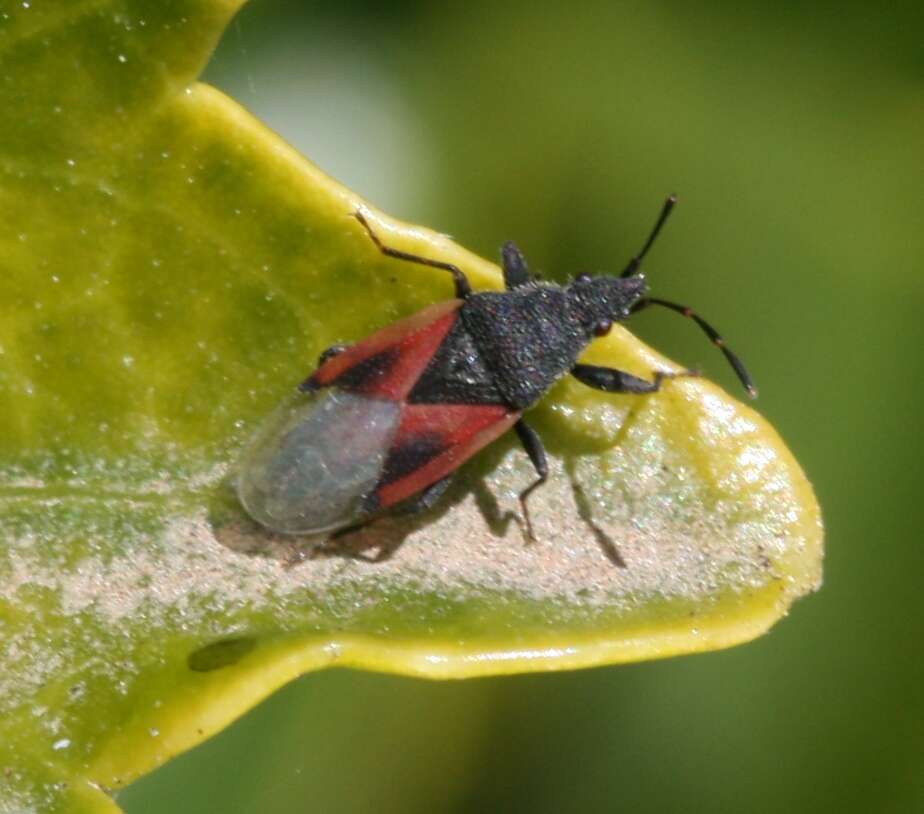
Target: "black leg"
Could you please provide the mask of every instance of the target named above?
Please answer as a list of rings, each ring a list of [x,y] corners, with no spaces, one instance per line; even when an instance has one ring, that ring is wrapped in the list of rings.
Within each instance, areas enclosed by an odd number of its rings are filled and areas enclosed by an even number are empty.
[[[370,238],[382,253],[391,257],[440,269],[450,272],[454,278],[457,298],[464,299],[471,293],[471,288],[466,276],[458,267],[452,264],[412,254],[386,246],[382,243],[366,219],[365,215],[360,209],[352,214],[366,230]]]
[[[527,504],[527,499],[532,492],[547,480],[548,474],[548,467],[545,450],[539,435],[522,419],[515,423],[514,428],[538,475],[538,479],[520,493],[519,500],[526,525],[528,538],[532,543],[536,541]]]
[[[675,373],[671,372],[658,371],[653,374],[653,381],[648,381],[635,376],[629,373],[615,369],[583,364],[576,364],[570,373],[581,382],[595,389],[615,393],[646,394],[657,392],[661,387],[663,380],[684,377],[694,377],[700,374],[695,371],[683,371]]]
[[[329,534],[326,544],[316,547],[312,555],[327,554],[338,554],[369,562],[381,562],[390,558],[404,539],[403,535],[396,538],[392,533],[390,542],[386,532],[378,554],[371,556],[344,548],[343,540],[357,532],[379,522],[388,516],[398,517],[420,513],[433,507],[446,491],[452,480],[453,475],[449,475],[433,483],[422,492],[388,509],[385,514],[366,518]]]
[[[502,248],[502,255],[505,286],[507,290],[512,290],[529,282],[531,279],[525,258],[513,241],[508,241]]]
[[[335,542],[354,533],[368,526],[378,518],[373,517],[364,519],[360,521],[338,529],[330,533],[326,542]]]
[[[448,475],[428,486],[417,495],[413,496],[386,510],[387,514],[393,516],[410,515],[422,512],[433,507],[448,488],[452,480],[453,475]],[[351,534],[361,528],[365,527],[378,520],[381,516],[373,516],[332,532],[329,539],[333,540]]]
[[[421,513],[433,507],[447,490],[452,480],[453,475],[447,475],[424,489],[421,493],[402,502],[391,511],[396,515],[407,515]]]
[[[320,368],[325,362],[347,350],[350,346],[346,344],[336,344],[326,348],[320,355],[317,364]]]
[[[759,393],[751,377],[740,358],[726,346],[725,341],[717,331],[707,322],[690,308],[686,306],[656,298],[647,297],[638,301],[632,308],[632,312],[635,313],[651,305],[658,305],[672,310],[692,319],[722,352],[732,367],[751,398],[756,398]]]
[[[320,368],[325,362],[346,350],[350,346],[345,344],[335,344],[322,352],[319,357],[316,368]],[[313,392],[318,388],[314,382],[314,376],[318,369],[298,386],[298,390],[302,392]]]

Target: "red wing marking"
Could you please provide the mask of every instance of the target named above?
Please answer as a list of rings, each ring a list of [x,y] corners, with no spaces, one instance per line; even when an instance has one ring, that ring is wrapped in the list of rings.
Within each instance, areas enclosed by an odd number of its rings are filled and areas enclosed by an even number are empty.
[[[411,404],[404,407],[401,421],[377,491],[378,507],[385,508],[414,495],[456,469],[478,451],[508,430],[520,418],[521,412],[511,412],[504,405],[423,405]]]
[[[410,317],[391,324],[325,362],[310,379],[320,387],[335,385],[347,391],[398,401],[404,400],[455,323],[462,300],[455,299],[430,306]]]

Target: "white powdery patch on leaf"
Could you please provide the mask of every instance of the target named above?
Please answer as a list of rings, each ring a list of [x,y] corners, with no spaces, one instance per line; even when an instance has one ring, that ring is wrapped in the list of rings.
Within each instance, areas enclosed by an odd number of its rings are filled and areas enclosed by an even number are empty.
[[[333,543],[267,534],[231,503],[211,511],[204,507],[229,483],[226,466],[205,465],[171,490],[163,477],[146,484],[132,478],[122,489],[116,476],[106,491],[86,487],[80,478],[62,486],[20,482],[0,496],[0,509],[25,505],[0,549],[0,599],[18,610],[17,622],[0,636],[0,711],[21,707],[23,700],[51,681],[79,687],[87,676],[105,677],[115,691],[124,693],[138,674],[152,665],[136,657],[140,642],[189,640],[191,650],[205,641],[250,634],[256,624],[260,634],[382,632],[375,615],[382,608],[419,622],[421,641],[441,631],[436,606],[510,609],[519,603],[531,624],[583,625],[646,613],[649,605],[708,608],[724,595],[748,593],[779,582],[784,605],[814,586],[788,577],[787,559],[804,547],[791,470],[764,443],[743,443],[728,470],[708,471],[658,433],[657,415],[636,414],[616,446],[599,455],[552,460],[550,477],[531,504],[538,543],[526,543],[517,494],[536,477],[521,450],[509,450],[484,480],[467,469],[439,507],[423,516],[384,518]],[[746,438],[755,427],[731,413],[723,433],[703,436],[703,444],[726,444],[737,435]],[[67,735],[67,704],[49,732],[49,748]]]

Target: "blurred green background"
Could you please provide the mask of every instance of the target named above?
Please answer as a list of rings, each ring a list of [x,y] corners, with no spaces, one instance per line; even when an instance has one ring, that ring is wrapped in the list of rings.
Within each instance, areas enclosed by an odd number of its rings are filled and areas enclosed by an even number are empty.
[[[924,810],[924,616],[921,603],[924,368],[924,19],[921,4],[674,2],[285,3],[255,0],[230,27],[207,75],[331,174],[390,213],[452,234],[464,245],[493,258],[503,240],[515,237],[536,269],[558,280],[581,271],[619,270],[641,243],[666,193],[678,192],[682,203],[646,269],[655,294],[695,306],[717,324],[747,361],[762,390],[758,406],[787,440],[816,486],[828,528],[825,586],[766,637],[728,652],[572,673],[439,683],[342,671],[309,675],[282,691],[225,732],[120,794],[127,812],[333,812],[502,811],[907,812]],[[736,383],[723,361],[690,324],[664,311],[634,319],[634,331],[681,362],[700,366],[735,393]]]

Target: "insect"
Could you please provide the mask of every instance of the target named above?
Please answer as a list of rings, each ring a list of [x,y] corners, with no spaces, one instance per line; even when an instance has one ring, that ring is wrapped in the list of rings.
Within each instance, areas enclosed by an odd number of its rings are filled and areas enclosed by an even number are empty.
[[[475,453],[513,428],[535,468],[537,478],[518,495],[528,538],[535,539],[527,502],[533,491],[548,479],[548,464],[541,438],[522,416],[566,373],[592,388],[613,393],[650,394],[658,391],[665,380],[697,373],[654,371],[650,381],[620,370],[577,362],[586,345],[609,332],[614,323],[655,304],[691,317],[723,353],[752,398],[757,392],[744,366],[712,326],[687,307],[648,296],[646,281],[639,268],[677,201],[670,196],[642,249],[618,276],[581,274],[565,286],[535,282],[517,245],[509,241],[502,249],[505,291],[473,292],[463,270],[449,263],[412,254],[384,245],[361,210],[353,214],[378,249],[388,257],[441,269],[453,276],[456,298],[430,306],[350,346],[334,346],[322,353],[316,370],[298,387],[301,395],[281,409],[256,436],[242,462],[237,491],[244,507],[255,520],[274,532],[304,534],[337,531],[361,525],[386,510],[420,511],[431,507],[446,490],[455,471]]]

